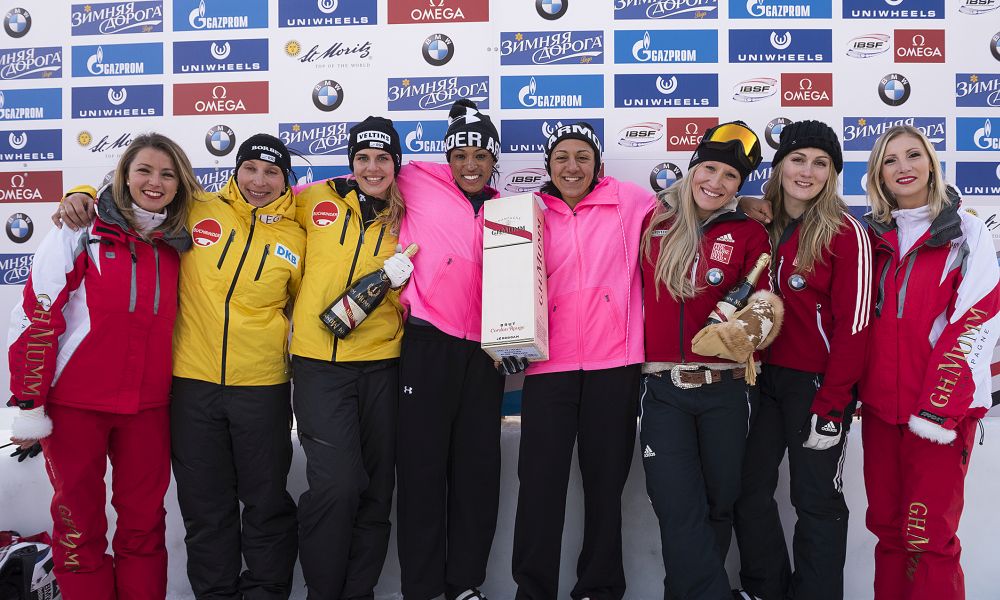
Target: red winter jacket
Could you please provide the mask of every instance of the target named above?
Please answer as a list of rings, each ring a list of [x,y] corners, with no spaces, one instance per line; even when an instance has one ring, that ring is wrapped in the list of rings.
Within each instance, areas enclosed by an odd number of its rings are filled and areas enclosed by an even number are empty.
[[[1000,330],[1000,318],[996,317],[1000,306],[1000,271],[991,234],[980,218],[959,210],[959,197],[952,189],[952,204],[944,209],[904,256],[899,257],[896,224],[887,225],[865,218],[873,230],[876,294],[866,369],[858,391],[865,411],[888,423],[907,424],[912,414],[951,430],[966,416],[981,417],[991,405],[991,358]]]
[[[785,312],[782,335],[777,336],[765,355],[765,363],[803,371],[824,374],[821,386],[812,403],[812,412],[830,420],[841,421],[845,407],[853,400],[853,389],[863,373],[869,331],[868,327],[872,302],[872,254],[870,241],[864,225],[850,215],[844,214],[839,232],[834,237],[822,261],[816,261],[812,272],[800,274],[794,265],[799,247],[799,219],[790,223],[783,234],[776,250],[772,271],[775,288],[784,301]]]
[[[751,271],[761,254],[770,254],[771,250],[768,233],[763,225],[749,218],[737,208],[735,202],[717,212],[717,216],[704,225],[701,247],[690,272],[702,291],[697,296],[678,302],[672,298],[666,288],[661,285],[658,299],[654,287],[654,266],[659,255],[659,246],[663,233],[654,232],[650,260],[642,259],[643,295],[645,315],[645,348],[646,362],[721,364],[734,364],[720,357],[696,355],[691,349],[691,341],[704,326],[711,311],[727,292]],[[770,290],[770,282],[766,276],[761,276],[756,285],[756,290]],[[647,215],[643,224],[643,231],[648,225],[652,215]]]
[[[21,304],[12,309],[9,344],[10,387],[13,398],[25,409],[51,403],[113,413],[132,414],[140,410],[168,404],[171,379],[171,342],[176,311],[179,261],[178,251],[190,248],[190,236],[146,242],[129,230],[107,191],[99,200],[99,217],[88,230],[72,231],[66,228],[50,230],[37,250]]]

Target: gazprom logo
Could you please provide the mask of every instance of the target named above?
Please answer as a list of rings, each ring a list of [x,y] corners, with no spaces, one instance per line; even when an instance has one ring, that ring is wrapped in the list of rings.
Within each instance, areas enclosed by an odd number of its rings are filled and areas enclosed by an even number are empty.
[[[62,47],[37,47],[28,48],[0,50],[0,80],[53,78],[58,78],[62,76]]]
[[[62,115],[62,88],[35,88],[37,89],[0,90],[0,121],[10,121],[52,119],[60,119]]]
[[[943,19],[945,10],[945,0],[843,0],[843,19]]]
[[[480,109],[489,109],[489,76],[474,76],[472,77],[432,77],[388,78],[387,87],[388,111],[405,110],[448,110],[457,99],[468,98],[477,103]]]
[[[614,0],[614,16],[615,20],[636,19],[718,19],[718,0]]]
[[[966,117],[957,117],[957,149],[961,151],[1000,151],[1000,118]]]
[[[136,0],[134,1],[82,4],[72,4],[71,9],[71,32],[72,36],[87,35],[101,35],[163,32],[163,0]]]
[[[615,107],[629,108],[686,107],[709,107],[718,106],[718,74],[676,74],[616,74],[614,80]]]
[[[599,140],[604,140],[604,118],[574,117],[570,119],[503,119],[500,124],[500,135],[503,153],[544,153],[548,139],[557,129],[581,120],[585,121],[593,126]]]
[[[773,18],[831,18],[832,14],[831,0],[729,0],[729,17],[734,19]]]
[[[289,149],[304,155],[339,155],[346,156],[350,128],[355,124],[351,122],[323,122],[321,123],[279,123],[279,131],[278,136]]]
[[[268,27],[268,13],[267,0],[174,0],[173,21],[175,31],[196,31],[264,28]]]
[[[778,30],[756,29],[737,30],[731,29],[729,33],[730,63],[769,63],[792,62],[832,62],[832,29],[802,29]]]
[[[604,85],[602,75],[554,75],[550,76],[501,76],[501,108],[508,109],[581,108],[603,108]]]
[[[906,125],[916,128],[926,136],[936,150],[941,151],[945,150],[946,136],[946,117],[883,117],[861,116],[859,117],[844,117],[843,122],[843,149],[847,151],[872,151],[875,141],[891,127]]]
[[[448,122],[444,120],[422,120],[420,121],[395,121],[394,126],[401,138],[403,154],[444,154],[446,150],[444,140],[447,130]]]
[[[377,24],[377,7],[376,0],[278,0],[278,19],[279,27],[314,27],[360,25],[372,25]],[[436,0],[431,6],[439,6],[442,0]]]
[[[189,41],[173,42],[173,73],[197,73],[267,71],[269,67],[268,54],[268,39],[219,39],[208,41]]]
[[[77,77],[122,76],[156,74],[163,74],[163,43],[144,43],[140,44],[109,44],[72,47],[72,76]]]
[[[956,73],[956,106],[961,107],[1000,107],[1000,73],[992,73],[988,74],[980,73],[975,74],[965,73]]]
[[[718,30],[657,30],[615,30],[615,63],[718,63]]]
[[[604,31],[566,31],[564,32],[501,32],[500,47],[500,57],[501,65],[539,65],[562,64],[604,64]]]

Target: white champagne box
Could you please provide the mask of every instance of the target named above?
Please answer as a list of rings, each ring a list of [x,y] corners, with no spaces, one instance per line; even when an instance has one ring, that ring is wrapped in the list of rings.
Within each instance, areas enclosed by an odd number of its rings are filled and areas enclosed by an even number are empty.
[[[528,193],[489,200],[484,205],[484,249],[483,268],[482,347],[493,359],[516,356],[537,360],[548,360],[548,322],[547,283],[544,254],[544,214],[542,202],[536,194]]]

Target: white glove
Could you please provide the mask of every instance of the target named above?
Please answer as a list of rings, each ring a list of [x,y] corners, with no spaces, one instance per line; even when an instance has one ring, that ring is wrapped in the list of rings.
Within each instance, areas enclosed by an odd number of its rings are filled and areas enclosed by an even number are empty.
[[[810,421],[810,431],[808,439],[803,444],[803,448],[818,450],[825,450],[838,444],[842,435],[842,424],[822,418],[812,413]]]
[[[32,409],[20,409],[11,424],[11,438],[21,440],[39,440],[47,437],[52,431],[52,422],[46,414],[43,407],[39,407]]]
[[[404,285],[412,274],[414,268],[410,258],[403,253],[401,245],[396,245],[396,253],[385,261],[383,269],[388,277],[392,288],[398,288]]]

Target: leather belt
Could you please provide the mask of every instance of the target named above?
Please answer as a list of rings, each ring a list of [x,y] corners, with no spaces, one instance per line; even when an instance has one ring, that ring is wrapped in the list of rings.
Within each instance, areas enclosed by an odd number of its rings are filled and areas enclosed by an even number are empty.
[[[713,369],[704,366],[679,364],[670,369],[669,378],[675,386],[684,389],[688,389],[721,382],[727,377],[734,380],[740,380],[745,379],[745,369],[740,368],[728,369]],[[667,371],[652,374],[658,377],[664,377]]]

